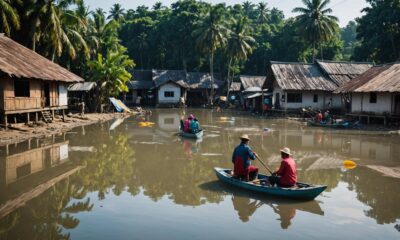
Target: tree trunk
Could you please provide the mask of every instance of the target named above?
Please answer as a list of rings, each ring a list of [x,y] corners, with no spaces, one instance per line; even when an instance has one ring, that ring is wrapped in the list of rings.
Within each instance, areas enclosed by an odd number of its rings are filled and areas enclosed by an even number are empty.
[[[321,42],[320,44],[320,50],[321,60],[323,60],[323,47]]]
[[[232,60],[232,56],[229,61],[228,67],[227,82],[227,92],[226,97],[229,98],[230,86],[231,84],[230,71]]]
[[[313,48],[312,55],[313,53],[312,62],[313,64],[315,61],[315,41],[313,38],[313,44],[312,42]]]
[[[210,105],[212,108],[214,96],[214,83],[213,66],[213,61],[214,51],[212,48],[210,58],[210,69],[211,81],[211,85],[210,100],[209,99],[210,103]]]

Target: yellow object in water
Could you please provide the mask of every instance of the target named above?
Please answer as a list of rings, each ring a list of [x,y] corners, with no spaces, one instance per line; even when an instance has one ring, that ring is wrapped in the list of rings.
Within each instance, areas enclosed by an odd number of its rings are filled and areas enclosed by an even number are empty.
[[[152,122],[149,122],[145,121],[147,122],[141,122],[137,123],[140,125],[138,126],[145,127],[150,127],[156,123]]]
[[[343,162],[343,166],[347,169],[354,169],[357,165],[354,161],[348,160],[344,160]]]

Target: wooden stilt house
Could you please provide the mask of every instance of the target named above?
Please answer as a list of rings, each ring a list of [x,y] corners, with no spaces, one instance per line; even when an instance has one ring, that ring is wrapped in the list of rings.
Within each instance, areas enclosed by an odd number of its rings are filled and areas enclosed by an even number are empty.
[[[10,120],[14,123],[20,121],[29,122],[31,119],[37,121],[41,117],[47,121],[51,120],[55,111],[63,111],[68,108],[67,93],[67,88],[69,84],[76,82],[84,82],[82,78],[72,73],[55,63],[54,63],[33,51],[0,34],[0,114],[5,128]]]

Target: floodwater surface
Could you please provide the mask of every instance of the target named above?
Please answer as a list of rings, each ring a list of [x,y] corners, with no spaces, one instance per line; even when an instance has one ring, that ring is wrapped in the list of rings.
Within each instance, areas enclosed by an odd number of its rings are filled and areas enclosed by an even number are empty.
[[[270,120],[226,112],[213,112],[209,110],[166,110],[153,110],[153,115],[145,118],[134,117],[76,128],[67,133],[10,145],[0,148],[0,239],[199,239],[400,239],[400,136],[376,135],[369,132],[350,132],[310,127],[288,120]],[[217,181],[213,167],[232,167],[231,155],[242,134],[249,134],[252,147],[270,168],[278,168],[280,161],[279,149],[286,146],[292,149],[297,164],[299,181],[327,185],[328,189],[312,201],[289,200],[257,194],[232,187]],[[177,136],[180,116],[194,113],[205,130],[204,138],[197,140],[185,139]],[[342,162],[347,159],[357,162],[357,168],[345,169]],[[255,161],[261,172],[266,172],[260,163]]]

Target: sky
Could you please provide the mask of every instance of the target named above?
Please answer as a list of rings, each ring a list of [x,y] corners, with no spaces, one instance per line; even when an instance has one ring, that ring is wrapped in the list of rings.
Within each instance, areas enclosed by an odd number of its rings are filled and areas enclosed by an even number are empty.
[[[332,0],[329,6],[333,11],[332,15],[339,17],[339,25],[342,27],[346,26],[349,21],[361,16],[362,16],[361,10],[368,5],[365,0]],[[85,0],[86,4],[93,10],[97,8],[102,8],[108,12],[108,11],[115,2],[121,4],[124,9],[135,9],[137,6],[144,5],[151,7],[154,3],[158,2],[162,2],[166,6],[170,6],[170,4],[178,0]],[[293,8],[303,6],[301,0],[267,0],[261,1],[249,0],[255,4],[262,2],[266,2],[270,8],[275,7],[283,11],[286,17],[291,17],[297,15],[291,12]],[[228,5],[239,4],[246,0],[206,0],[203,2],[209,2],[215,4],[224,2]]]

